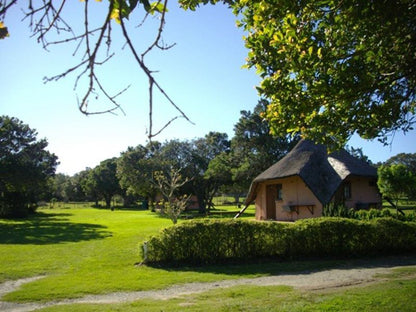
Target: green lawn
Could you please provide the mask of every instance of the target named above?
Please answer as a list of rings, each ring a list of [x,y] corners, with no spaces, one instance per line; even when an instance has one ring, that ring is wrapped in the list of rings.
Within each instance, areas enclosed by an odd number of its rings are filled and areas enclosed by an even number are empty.
[[[37,215],[25,220],[0,220],[0,282],[45,274],[45,278],[26,284],[20,289],[5,296],[3,300],[22,302],[31,301],[46,301],[80,297],[89,294],[98,294],[121,291],[159,289],[176,284],[262,276],[286,272],[298,272],[308,270],[321,270],[353,263],[360,265],[359,260],[331,261],[303,261],[293,262],[171,268],[140,266],[139,243],[163,228],[172,225],[171,221],[149,211],[96,209],[72,204],[67,208],[63,206],[53,209],[41,209]],[[390,307],[406,302],[408,296],[415,297],[416,283],[404,277],[416,274],[413,269],[391,277],[389,281],[363,289],[353,289],[347,292],[315,293],[296,291],[287,287],[243,287],[213,291],[180,299],[162,301],[144,300],[129,304],[109,305],[64,306],[52,307],[46,310],[57,311],[172,311],[185,309],[195,311],[216,309],[222,311],[256,310],[261,311],[276,310],[277,305],[281,311],[336,311],[340,304],[345,304],[350,311],[370,310],[362,307],[382,300],[380,306],[385,308],[376,311],[388,311]],[[253,218],[253,211],[249,211],[247,218]],[[218,211],[232,209],[219,207]],[[352,304],[355,302],[364,302],[360,305]]]
[[[44,279],[26,285],[20,290],[5,296],[5,300],[24,301],[47,301],[53,299],[78,297],[89,293],[94,294],[125,290],[139,290],[163,288],[169,285],[194,281],[212,281],[220,279],[237,278],[242,275],[257,276],[258,272],[247,272],[232,274],[225,272],[219,272],[214,268],[206,271],[196,272],[189,270],[168,270],[134,265],[141,262],[138,244],[163,228],[172,225],[171,221],[149,211],[119,210],[111,211],[106,209],[78,208],[70,204],[68,209],[42,209],[34,216],[26,220],[0,220],[0,282],[38,275],[47,275]]]

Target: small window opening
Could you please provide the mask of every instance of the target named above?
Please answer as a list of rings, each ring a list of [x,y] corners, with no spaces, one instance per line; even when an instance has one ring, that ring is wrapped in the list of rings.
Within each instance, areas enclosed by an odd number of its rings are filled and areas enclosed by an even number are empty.
[[[276,185],[277,193],[277,200],[283,200],[283,197],[282,184],[278,184]]]
[[[344,185],[344,198],[346,199],[350,199],[352,198],[351,189],[351,183],[349,182],[345,182]]]

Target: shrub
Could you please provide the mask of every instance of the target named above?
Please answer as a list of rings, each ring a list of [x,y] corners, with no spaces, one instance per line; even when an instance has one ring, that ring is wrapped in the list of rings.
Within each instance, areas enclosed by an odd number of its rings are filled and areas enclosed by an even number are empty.
[[[352,217],[353,212],[355,211],[349,209],[343,205],[338,204],[331,202],[326,205],[324,205],[323,210],[323,216],[330,217]]]
[[[363,221],[341,218],[317,218],[303,220],[293,223],[263,222],[239,220],[220,220],[190,221],[163,230],[159,235],[151,237],[142,247],[144,263],[164,262],[177,263],[208,264],[219,263],[232,260],[241,262],[253,259],[271,258],[276,259],[287,259],[323,256],[338,257],[396,253],[399,252],[416,251],[416,222],[404,222],[390,218],[378,218],[368,221]]]

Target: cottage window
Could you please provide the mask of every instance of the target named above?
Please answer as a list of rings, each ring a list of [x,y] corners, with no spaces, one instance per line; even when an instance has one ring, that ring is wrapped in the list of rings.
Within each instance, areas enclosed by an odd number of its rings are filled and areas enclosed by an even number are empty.
[[[377,184],[376,180],[370,180],[369,182],[369,186],[372,187],[376,187],[377,185]]]
[[[352,198],[351,189],[351,183],[349,182],[345,182],[344,185],[344,199],[350,199]]]
[[[277,200],[283,200],[283,197],[282,184],[278,184],[276,185],[277,195]]]

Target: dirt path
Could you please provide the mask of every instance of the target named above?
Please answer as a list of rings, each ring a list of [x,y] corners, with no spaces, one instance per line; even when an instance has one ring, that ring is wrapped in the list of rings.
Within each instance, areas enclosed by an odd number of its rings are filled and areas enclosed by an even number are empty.
[[[310,290],[325,289],[355,285],[361,285],[382,279],[376,274],[391,272],[394,268],[404,266],[399,264],[398,266],[362,268],[341,268],[315,272],[309,272],[293,274],[286,274],[254,278],[247,278],[232,280],[224,280],[215,282],[203,283],[191,283],[179,285],[174,285],[168,288],[160,290],[139,291],[133,292],[120,292],[101,295],[89,295],[81,298],[47,302],[45,303],[27,303],[23,304],[0,301],[0,311],[7,312],[27,312],[55,305],[73,304],[80,303],[100,303],[104,304],[132,302],[138,300],[146,298],[162,300],[178,297],[186,295],[200,293],[218,288],[225,288],[242,285],[251,285],[266,286],[283,285],[292,286],[298,289],[305,289]],[[13,291],[25,283],[28,283],[44,277],[39,276],[19,280],[6,282],[0,285],[0,298],[5,294]],[[416,267],[414,264],[410,267]]]

